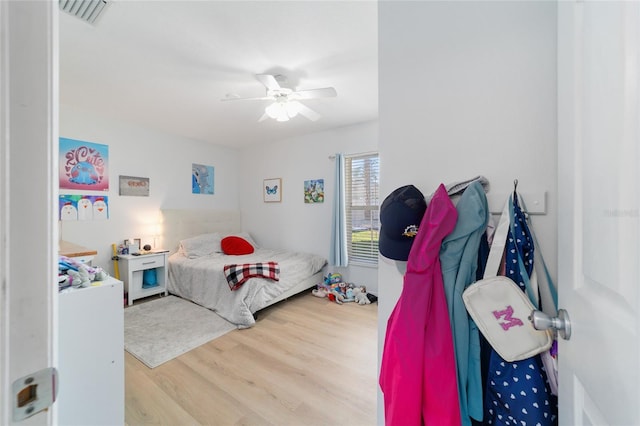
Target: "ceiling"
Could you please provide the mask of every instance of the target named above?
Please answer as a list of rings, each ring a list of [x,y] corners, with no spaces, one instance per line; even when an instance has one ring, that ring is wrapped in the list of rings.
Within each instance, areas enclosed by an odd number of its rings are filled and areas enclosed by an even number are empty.
[[[176,135],[225,146],[240,147],[258,143],[265,143],[378,119],[377,1],[147,1],[117,0],[109,3],[94,25],[60,12],[60,103]],[[334,86],[338,94],[335,98],[311,99],[302,102],[323,116],[315,123],[299,115],[283,123],[270,119],[258,122],[269,100],[221,102],[229,94],[247,97],[262,97],[267,92],[254,75],[263,73],[285,75],[291,88],[300,90]]]

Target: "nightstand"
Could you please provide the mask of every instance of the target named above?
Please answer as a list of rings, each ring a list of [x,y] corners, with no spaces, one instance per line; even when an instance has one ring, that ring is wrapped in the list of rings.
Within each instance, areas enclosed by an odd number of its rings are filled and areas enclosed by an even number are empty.
[[[130,255],[119,255],[119,264],[120,276],[124,283],[125,292],[127,293],[127,300],[129,307],[134,300],[162,293],[166,296],[167,292],[168,271],[167,266],[167,258],[168,252],[157,252],[153,253],[142,254],[138,256]],[[157,285],[148,287],[143,286],[143,279],[144,271],[155,269],[155,278]]]

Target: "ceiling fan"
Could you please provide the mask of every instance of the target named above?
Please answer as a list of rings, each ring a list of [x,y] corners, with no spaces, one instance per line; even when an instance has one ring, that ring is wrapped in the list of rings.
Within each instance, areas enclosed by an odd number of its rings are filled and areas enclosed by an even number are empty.
[[[302,100],[331,97],[337,97],[336,89],[332,87],[302,90],[296,91],[290,88],[281,86],[278,80],[282,81],[286,81],[286,77],[280,75],[260,74],[255,77],[266,87],[266,95],[261,97],[242,98],[235,95],[229,95],[221,101],[246,100],[272,100],[273,102],[265,108],[265,114],[257,121],[262,121],[268,118],[272,118],[278,121],[287,121],[299,114],[307,118],[312,121],[317,121],[321,116],[317,112],[298,101]]]

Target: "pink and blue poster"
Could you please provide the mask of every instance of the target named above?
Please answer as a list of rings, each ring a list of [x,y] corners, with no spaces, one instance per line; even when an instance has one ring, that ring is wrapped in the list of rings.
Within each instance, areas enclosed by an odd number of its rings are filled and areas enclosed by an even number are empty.
[[[97,191],[109,191],[108,164],[108,145],[99,144],[83,141],[65,138],[59,138],[59,145],[60,155],[59,162],[59,185],[60,189],[70,190]]]

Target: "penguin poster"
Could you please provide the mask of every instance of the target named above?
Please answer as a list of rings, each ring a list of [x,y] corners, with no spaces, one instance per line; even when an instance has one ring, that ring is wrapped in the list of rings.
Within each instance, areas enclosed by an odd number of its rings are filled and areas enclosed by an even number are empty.
[[[59,219],[62,221],[92,221],[105,220],[109,218],[108,209],[108,197],[100,195],[75,195],[68,194],[59,196]]]
[[[61,190],[105,191],[109,191],[108,164],[108,145],[94,143],[60,137],[59,142],[59,186]]]

